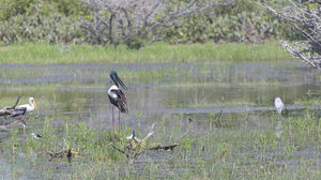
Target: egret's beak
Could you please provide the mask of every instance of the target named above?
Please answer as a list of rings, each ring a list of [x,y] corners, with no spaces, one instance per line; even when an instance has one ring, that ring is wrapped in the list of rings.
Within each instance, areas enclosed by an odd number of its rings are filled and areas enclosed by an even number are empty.
[[[36,103],[34,101],[33,103],[34,107],[37,112],[39,113],[39,111]]]

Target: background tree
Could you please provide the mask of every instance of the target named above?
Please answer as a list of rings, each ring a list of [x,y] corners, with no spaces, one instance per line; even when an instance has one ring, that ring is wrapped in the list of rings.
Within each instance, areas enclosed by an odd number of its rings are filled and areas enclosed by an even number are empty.
[[[81,26],[87,34],[89,39],[85,40],[98,44],[110,44],[117,45],[124,42],[128,47],[137,49],[142,46],[143,42],[147,40],[151,42],[160,40],[164,31],[170,27],[182,25],[185,21],[182,17],[186,17],[197,14],[200,15],[210,10],[215,6],[223,6],[229,4],[235,0],[220,1],[216,0],[211,1],[207,0],[172,0],[168,1],[162,0],[101,0],[89,0],[85,1],[90,5],[92,12],[91,18],[83,19]]]
[[[229,42],[261,43],[271,40],[277,40],[282,37],[288,40],[297,40],[299,36],[295,31],[291,31],[290,24],[286,23],[270,13],[266,7],[258,6],[256,2],[261,2],[264,0],[135,0],[57,0],[53,1],[49,0],[0,0],[0,43],[7,44],[23,42],[41,42],[53,44],[92,44],[106,46],[123,44],[131,48],[139,48],[143,45],[151,42],[160,41],[172,44],[185,43],[193,43],[216,42],[216,43]],[[273,7],[284,7],[286,0],[269,0],[273,2]]]
[[[309,64],[315,68],[321,69],[321,2],[316,0],[300,1],[295,1],[289,0],[287,6],[278,9],[265,5],[273,14],[279,17],[287,22],[291,23],[293,29],[299,32],[299,34],[302,38],[302,40],[298,40],[293,44],[286,41],[281,41],[282,46],[288,51],[295,57],[300,59],[304,62]]]

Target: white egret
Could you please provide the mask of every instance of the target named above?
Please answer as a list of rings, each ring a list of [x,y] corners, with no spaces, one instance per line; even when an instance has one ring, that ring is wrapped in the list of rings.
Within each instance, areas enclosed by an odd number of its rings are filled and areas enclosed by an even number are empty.
[[[278,98],[275,98],[274,105],[275,103],[275,107],[277,111],[280,115],[284,112],[285,108],[285,106],[280,97],[276,97]]]

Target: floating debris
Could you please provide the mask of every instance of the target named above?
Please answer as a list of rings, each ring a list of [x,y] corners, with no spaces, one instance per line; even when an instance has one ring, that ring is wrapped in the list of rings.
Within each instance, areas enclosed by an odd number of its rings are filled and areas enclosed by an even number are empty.
[[[74,151],[70,148],[66,149],[63,149],[59,151],[55,152],[56,151],[47,151],[47,154],[50,156],[49,161],[51,161],[56,158],[62,158],[66,157],[70,163],[72,157],[76,156],[77,154],[78,156],[78,152]]]

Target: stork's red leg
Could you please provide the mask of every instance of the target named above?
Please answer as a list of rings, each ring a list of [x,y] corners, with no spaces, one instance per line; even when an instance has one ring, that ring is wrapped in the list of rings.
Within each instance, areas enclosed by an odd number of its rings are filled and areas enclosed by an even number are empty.
[[[114,107],[112,105],[112,122],[113,132],[115,127],[114,116]]]
[[[120,110],[118,110],[119,114],[118,118],[119,116],[118,121],[119,119],[119,125],[118,123],[119,127],[119,132],[120,130],[120,126],[121,128],[120,123]]]

